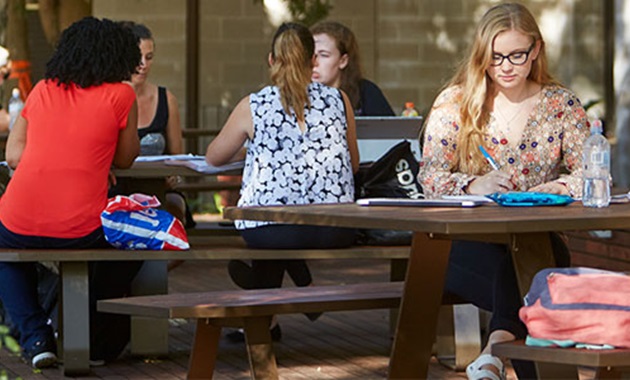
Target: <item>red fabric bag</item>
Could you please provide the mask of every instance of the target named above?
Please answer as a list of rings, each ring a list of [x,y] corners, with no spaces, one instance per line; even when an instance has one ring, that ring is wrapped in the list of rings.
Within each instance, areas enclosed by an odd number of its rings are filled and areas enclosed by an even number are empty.
[[[525,298],[525,305],[520,309],[519,316],[528,328],[529,335],[535,338],[553,340],[571,340],[577,343],[598,344],[607,344],[618,347],[630,347],[630,274],[586,268],[550,268],[541,271],[535,275],[530,291]]]
[[[161,250],[186,250],[190,248],[185,229],[182,223],[171,214],[163,210],[157,209],[160,205],[159,200],[154,196],[135,193],[128,196],[119,195],[109,199],[106,208],[101,214],[101,219],[106,240],[112,245],[120,249],[136,250],[140,249]]]

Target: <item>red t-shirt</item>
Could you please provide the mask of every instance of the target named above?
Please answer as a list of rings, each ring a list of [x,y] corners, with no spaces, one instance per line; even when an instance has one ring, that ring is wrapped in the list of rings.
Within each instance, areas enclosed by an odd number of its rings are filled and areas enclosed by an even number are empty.
[[[91,233],[101,225],[100,214],[106,205],[108,185],[108,175],[116,149],[119,131],[126,127],[128,114],[135,98],[134,90],[127,84],[120,83],[106,84],[86,88],[57,86],[56,81],[39,81],[28,97],[22,115],[28,122],[25,148],[17,168],[0,202],[0,219],[6,228],[13,232],[25,235],[64,238],[77,238]]]

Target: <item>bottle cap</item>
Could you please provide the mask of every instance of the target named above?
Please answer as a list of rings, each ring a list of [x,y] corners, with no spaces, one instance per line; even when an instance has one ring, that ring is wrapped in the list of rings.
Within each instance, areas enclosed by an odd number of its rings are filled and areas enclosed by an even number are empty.
[[[414,106],[415,106],[413,102],[406,102],[405,104],[405,108],[414,108]]]
[[[603,129],[602,122],[600,119],[596,119],[591,126],[591,130],[592,132],[603,133]]]
[[[13,88],[12,91],[12,97],[16,98],[20,96],[20,90],[17,88]]]

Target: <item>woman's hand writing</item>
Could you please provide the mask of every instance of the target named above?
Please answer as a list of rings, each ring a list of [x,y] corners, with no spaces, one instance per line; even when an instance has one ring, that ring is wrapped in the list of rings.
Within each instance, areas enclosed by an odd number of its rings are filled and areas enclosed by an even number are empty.
[[[529,191],[563,195],[569,195],[569,192],[567,188],[564,184],[557,182],[548,182],[533,187],[528,190]]]
[[[467,190],[467,194],[479,195],[483,195],[498,192],[505,192],[514,190],[514,184],[511,182],[509,174],[501,171],[494,170],[482,176],[478,177],[469,184]]]

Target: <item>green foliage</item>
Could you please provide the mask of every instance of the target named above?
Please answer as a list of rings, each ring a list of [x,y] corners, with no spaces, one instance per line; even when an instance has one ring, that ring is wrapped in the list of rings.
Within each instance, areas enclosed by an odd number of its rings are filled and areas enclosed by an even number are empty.
[[[602,99],[597,99],[593,100],[590,100],[583,105],[584,109],[587,111],[592,107],[602,102]]]
[[[17,341],[13,337],[9,335],[9,328],[4,325],[0,325],[0,349],[4,346],[13,354],[20,354],[21,349]]]
[[[10,329],[6,326],[0,324],[0,350],[4,346],[13,354],[20,354],[21,349],[17,341],[11,336],[9,334]],[[0,369],[0,380],[10,380],[8,373],[5,369]],[[21,376],[14,379],[17,380],[22,380]]]
[[[286,0],[289,11],[294,21],[300,22],[308,26],[310,26],[327,17],[333,7],[331,0]],[[254,0],[254,3],[263,3],[263,0]]]

